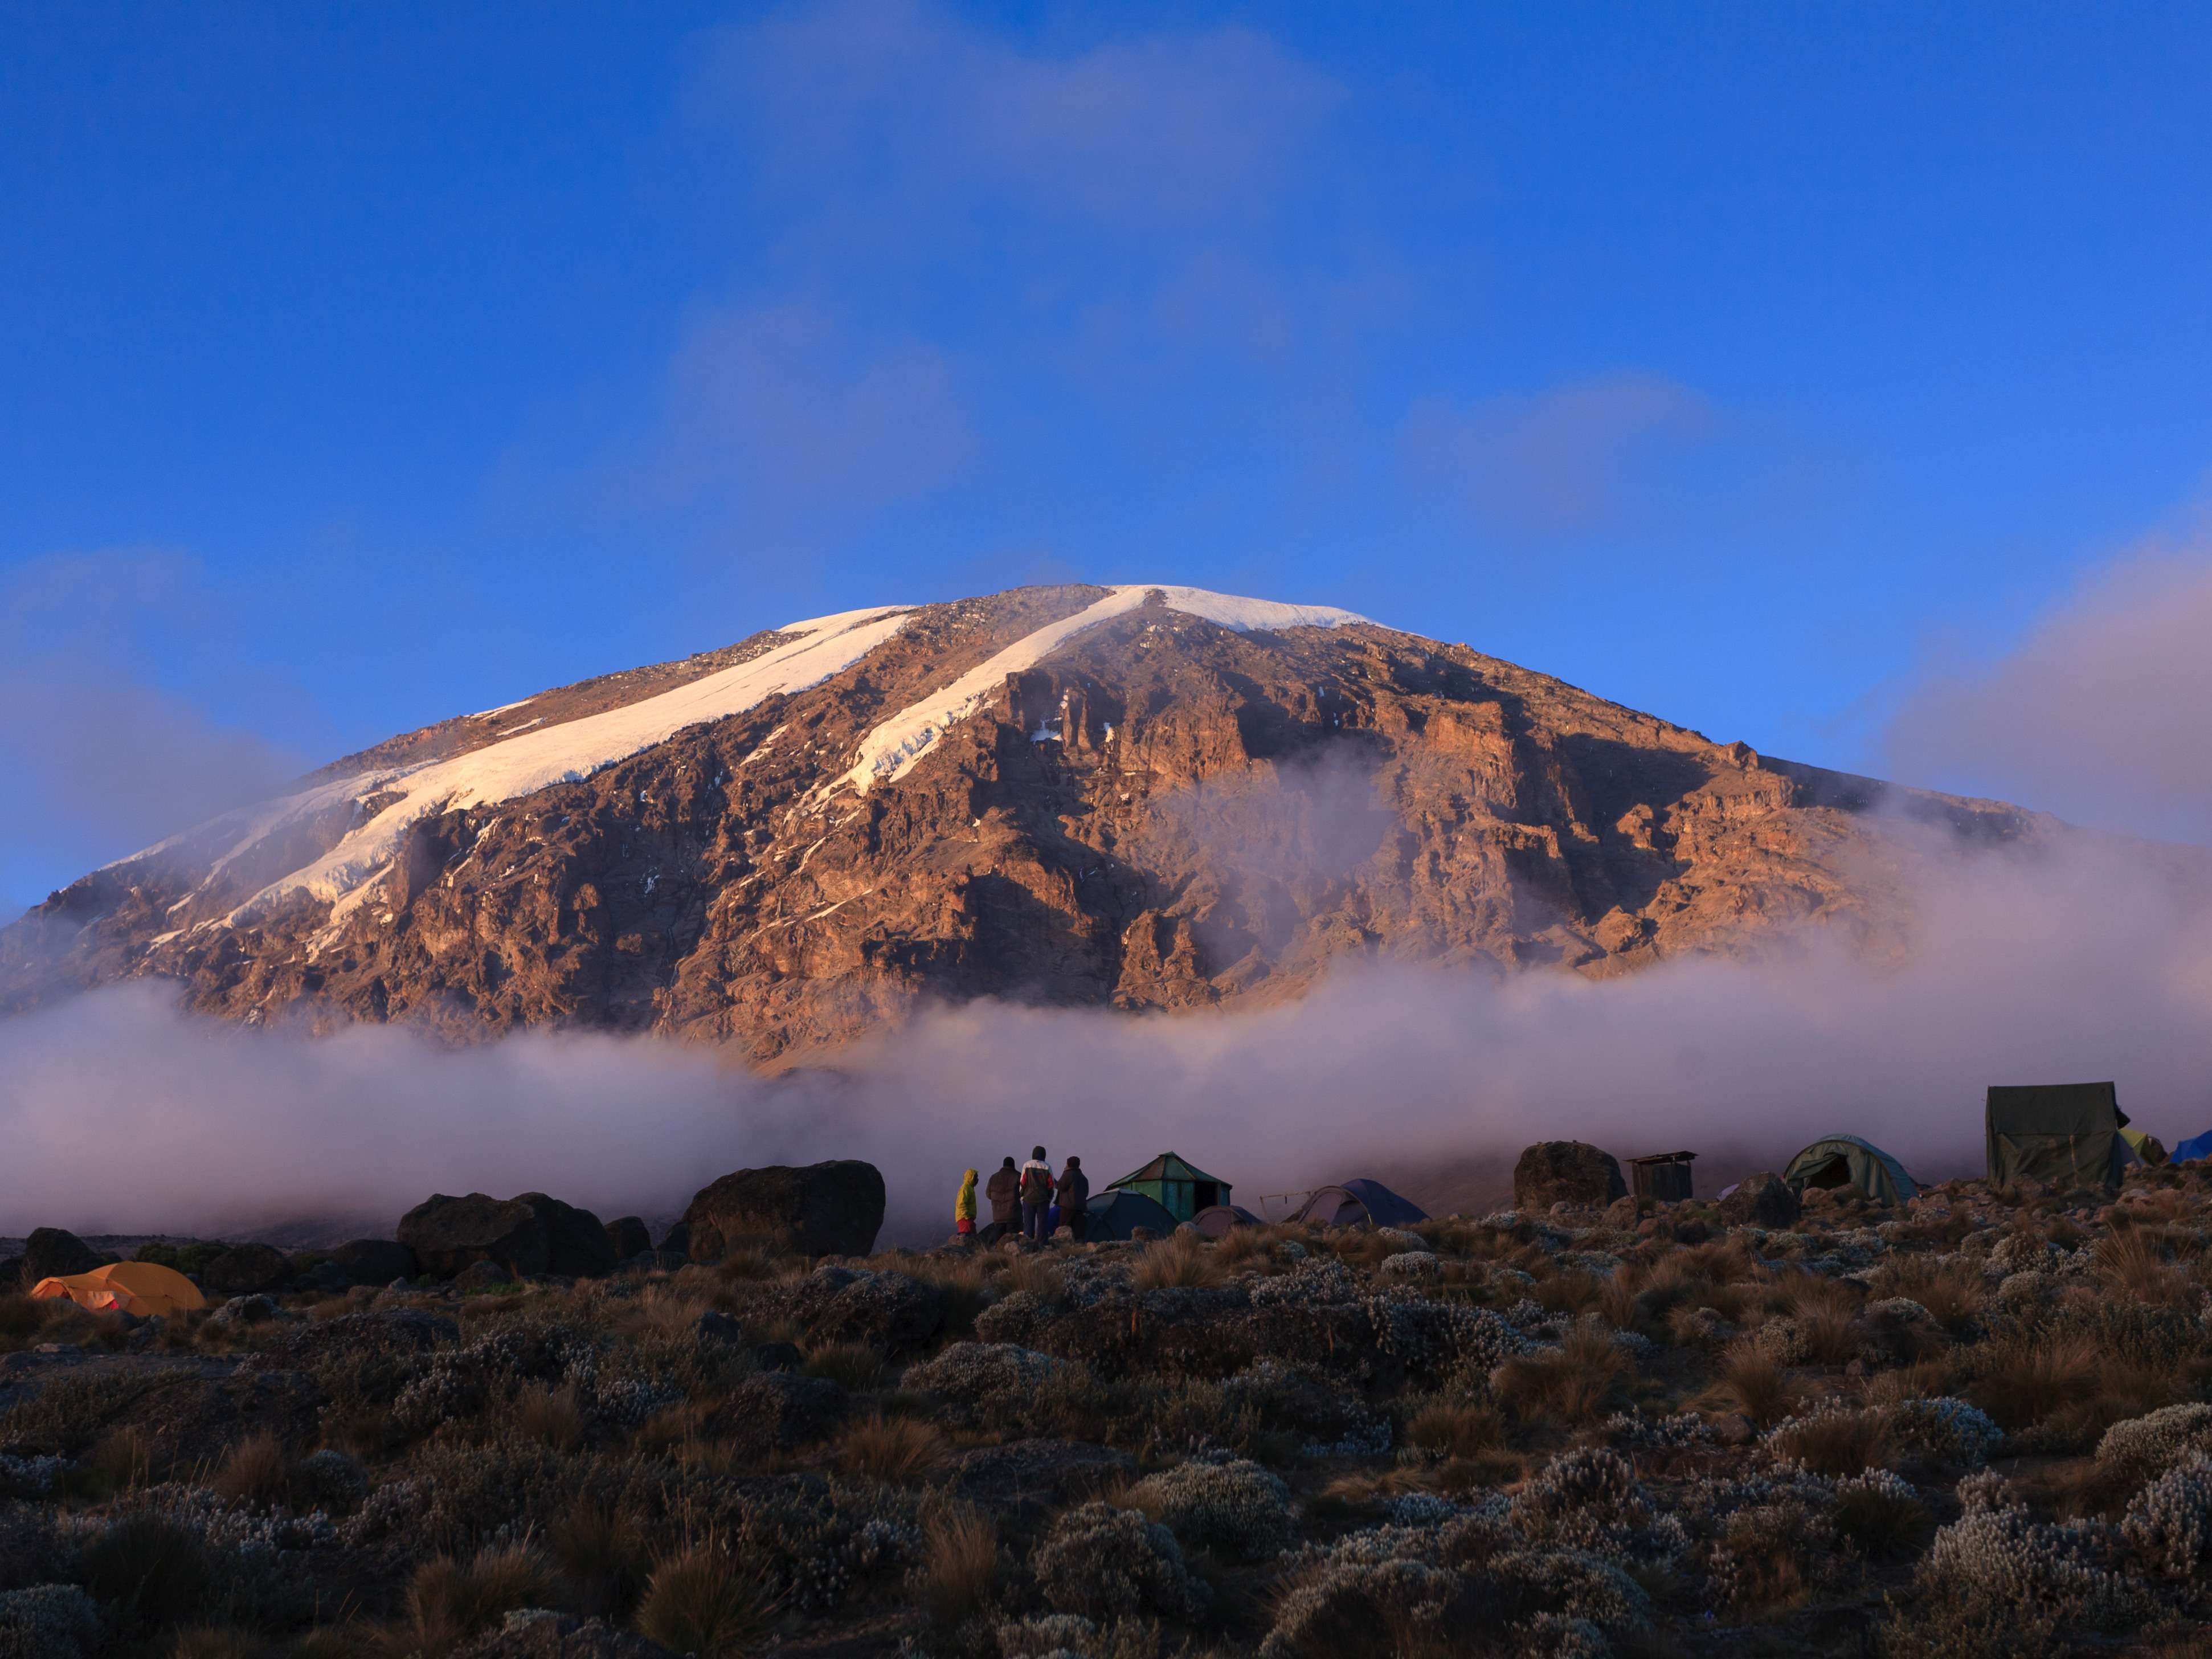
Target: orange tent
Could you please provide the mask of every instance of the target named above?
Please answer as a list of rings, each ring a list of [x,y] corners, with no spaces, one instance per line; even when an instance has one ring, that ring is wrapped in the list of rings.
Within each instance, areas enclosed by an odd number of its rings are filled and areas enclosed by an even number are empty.
[[[33,1298],[66,1297],[93,1311],[119,1310],[137,1316],[165,1316],[204,1308],[207,1304],[199,1290],[182,1274],[153,1262],[125,1261],[100,1267],[82,1274],[46,1278],[38,1282],[30,1293]]]

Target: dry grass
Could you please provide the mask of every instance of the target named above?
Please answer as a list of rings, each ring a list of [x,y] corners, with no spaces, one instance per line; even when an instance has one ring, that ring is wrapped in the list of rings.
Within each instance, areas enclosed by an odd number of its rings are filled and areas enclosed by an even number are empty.
[[[582,1611],[620,1620],[628,1614],[644,1589],[650,1564],[646,1528],[639,1516],[628,1508],[586,1504],[569,1510],[556,1521],[547,1535],[550,1551]]]
[[[988,1607],[999,1575],[999,1547],[995,1526],[988,1516],[967,1505],[948,1506],[930,1516],[925,1524],[922,1561],[910,1577],[910,1588],[933,1626],[942,1630],[956,1628]]]
[[[838,1440],[838,1455],[845,1468],[854,1474],[887,1485],[920,1485],[943,1465],[947,1449],[943,1436],[933,1425],[918,1419],[876,1416],[861,1419],[849,1425]]]
[[[1273,1258],[1273,1246],[1262,1228],[1244,1226],[1234,1228],[1215,1245],[1216,1258],[1226,1271],[1267,1261]]]
[[[1925,1505],[1917,1498],[1858,1488],[1841,1493],[1829,1516],[1838,1535],[1864,1555],[1878,1559],[1897,1559],[1916,1555],[1933,1534],[1935,1521]]]
[[[1407,1422],[1405,1437],[1408,1444],[1449,1458],[1472,1459],[1501,1446],[1507,1428],[1501,1413],[1488,1407],[1456,1400],[1438,1400],[1424,1407]]]
[[[1586,1311],[1600,1310],[1603,1283],[1587,1272],[1571,1269],[1554,1273],[1539,1281],[1533,1293],[1534,1299],[1547,1311],[1578,1317]]]
[[[774,1279],[780,1275],[788,1264],[784,1258],[757,1246],[746,1246],[728,1252],[713,1269],[715,1278],[728,1283],[752,1282]]]
[[[2113,1291],[2136,1301],[2194,1311],[2198,1292],[2188,1271],[2171,1261],[2167,1242],[2162,1231],[2131,1226],[2099,1239],[2094,1248],[2099,1278]]]
[[[1039,1254],[999,1258],[1005,1264],[1002,1277],[1005,1292],[1026,1291],[1048,1302],[1059,1300],[1064,1291],[1064,1277],[1059,1266],[1048,1257]]]
[[[127,1490],[151,1483],[160,1454],[154,1438],[138,1425],[127,1425],[109,1431],[92,1449],[86,1461],[97,1474],[117,1488]]]
[[[406,1592],[403,1635],[410,1652],[419,1652],[429,1659],[448,1653],[501,1621],[507,1612],[549,1603],[556,1592],[552,1575],[544,1559],[527,1547],[513,1546],[482,1551],[465,1564],[449,1557],[434,1558],[417,1567]]]
[[[583,1443],[587,1426],[574,1388],[564,1386],[557,1389],[540,1385],[524,1389],[514,1403],[512,1420],[516,1431],[526,1439],[562,1450],[571,1450]]]
[[[1196,1234],[1178,1231],[1146,1247],[1137,1258],[1133,1269],[1133,1282],[1138,1290],[1206,1285],[1218,1284],[1224,1276],[1222,1265],[1203,1238]]]
[[[1800,1393],[1781,1362],[1751,1339],[1739,1339],[1722,1351],[1709,1396],[1715,1403],[1739,1413],[1758,1425],[1771,1425],[1787,1415]]]
[[[1878,1300],[1903,1297],[1922,1304],[1944,1329],[1954,1335],[1963,1333],[1977,1316],[1986,1292],[1983,1274],[1972,1263],[1965,1261],[1940,1265],[1929,1257],[1892,1255],[1873,1275],[1874,1295]]]
[[[205,1551],[196,1534],[168,1520],[142,1513],[110,1526],[85,1550],[82,1562],[86,1589],[99,1601],[114,1605],[125,1623],[158,1630],[175,1626],[198,1613],[209,1589],[210,1569]]]
[[[1577,1326],[1558,1348],[1510,1358],[1498,1369],[1496,1392],[1500,1403],[1524,1419],[1547,1415],[1570,1424],[1583,1422],[1621,1402],[1632,1367],[1607,1331]]]
[[[0,1296],[0,1340],[20,1340],[32,1337],[42,1331],[46,1324],[51,1302],[36,1301],[20,1292],[10,1291]]]
[[[693,1545],[660,1562],[651,1575],[635,1620],[637,1630],[664,1646],[699,1659],[731,1659],[757,1646],[773,1628],[780,1610],[779,1601],[764,1576],[712,1542]]]
[[[1967,1387],[1966,1397],[2010,1433],[2024,1430],[2065,1407],[2084,1404],[2096,1396],[2106,1360],[2097,1343],[2085,1337],[2048,1339],[2007,1337],[1984,1345],[1976,1356],[1977,1369],[1983,1373]]]
[[[851,1341],[818,1346],[807,1351],[803,1369],[807,1375],[828,1378],[854,1392],[864,1392],[874,1388],[881,1379],[884,1369],[883,1357],[866,1342]]]
[[[248,1504],[273,1505],[283,1503],[289,1494],[292,1480],[292,1462],[281,1442],[274,1436],[264,1432],[249,1435],[232,1446],[216,1469],[210,1483],[225,1498]]]

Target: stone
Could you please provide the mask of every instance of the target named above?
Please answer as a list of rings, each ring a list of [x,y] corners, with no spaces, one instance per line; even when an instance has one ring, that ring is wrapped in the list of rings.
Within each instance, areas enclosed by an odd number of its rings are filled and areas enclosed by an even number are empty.
[[[276,1303],[268,1295],[258,1293],[231,1297],[210,1315],[209,1323],[217,1326],[252,1326],[269,1322],[276,1318],[278,1311]]]
[[[494,1261],[517,1278],[550,1273],[574,1278],[602,1276],[613,1271],[617,1261],[604,1225],[592,1213],[536,1192],[501,1201],[480,1193],[460,1197],[435,1194],[403,1216],[398,1229],[398,1242],[411,1250],[424,1276],[453,1278],[477,1261]]]
[[[735,1386],[727,1397],[726,1427],[741,1446],[759,1453],[793,1450],[826,1439],[844,1422],[851,1406],[846,1390],[836,1382],[785,1370],[753,1375]]]
[[[884,1185],[874,1165],[858,1160],[834,1160],[806,1166],[773,1166],[738,1170],[718,1179],[696,1194],[683,1218],[691,1261],[714,1261],[737,1248],[750,1246],[818,1255],[865,1256],[872,1253],[884,1214]]]
[[[208,1261],[201,1273],[204,1289],[227,1296],[268,1294],[283,1291],[294,1277],[290,1261],[283,1252],[266,1243],[234,1244]]]
[[[330,1260],[346,1273],[354,1285],[378,1286],[415,1277],[419,1269],[412,1249],[392,1240],[358,1239],[340,1245],[331,1251]]]
[[[797,1371],[803,1364],[803,1356],[798,1347],[792,1343],[778,1341],[759,1344],[752,1352],[757,1369],[764,1373]]]
[[[1755,1438],[1757,1431],[1748,1419],[1740,1413],[1729,1413],[1714,1421],[1713,1426],[1717,1439],[1723,1445],[1738,1446],[1748,1444]]]
[[[1579,1208],[1601,1208],[1627,1195],[1628,1189],[1617,1160],[1597,1146],[1577,1141],[1557,1140],[1537,1143],[1526,1148],[1517,1159],[1513,1176],[1515,1208],[1543,1212],[1561,1202]]]
[[[1753,1224],[1770,1229],[1788,1228],[1798,1219],[1803,1208],[1796,1194],[1781,1176],[1771,1171],[1759,1171],[1747,1176],[1717,1206],[1722,1219],[1729,1225]]]
[[[1614,1200],[1604,1213],[1607,1226],[1624,1231],[1634,1230],[1639,1221],[1653,1213],[1656,1202],[1649,1198],[1632,1194]]]
[[[605,1230],[616,1259],[619,1261],[627,1261],[651,1249],[652,1244],[649,1231],[641,1218],[633,1215],[620,1218],[605,1224]]]
[[[470,1264],[453,1277],[454,1288],[463,1293],[477,1292],[517,1288],[514,1277],[502,1264],[494,1260],[485,1259]]]
[[[354,1287],[355,1281],[346,1270],[328,1259],[313,1264],[295,1281],[295,1288],[331,1295],[343,1294]]]
[[[694,1326],[695,1335],[702,1342],[719,1342],[732,1346],[740,1345],[744,1340],[743,1328],[736,1320],[718,1310],[709,1310],[700,1315]]]
[[[28,1236],[21,1261],[21,1273],[31,1285],[44,1278],[67,1276],[88,1272],[102,1264],[105,1259],[91,1249],[75,1234],[58,1228],[39,1228]]]

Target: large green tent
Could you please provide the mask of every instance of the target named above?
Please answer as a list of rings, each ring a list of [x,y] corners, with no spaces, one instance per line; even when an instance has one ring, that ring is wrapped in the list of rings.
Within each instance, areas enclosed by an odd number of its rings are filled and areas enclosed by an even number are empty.
[[[2139,1161],[2119,1132],[2129,1120],[2118,1108],[2115,1085],[2106,1082],[2060,1085],[1990,1086],[1986,1096],[1987,1178],[2002,1185],[2030,1179],[2062,1189],[2094,1185],[2117,1186],[2127,1164]]]
[[[1795,1156],[1784,1172],[1784,1180],[1794,1189],[1853,1188],[1869,1199],[1885,1204],[1899,1204],[1917,1195],[1917,1185],[1895,1158],[1863,1139],[1850,1135],[1832,1135],[1812,1143]]]
[[[1139,1170],[1108,1184],[1108,1190],[1120,1189],[1137,1193],[1163,1206],[1179,1223],[1191,1220],[1200,1210],[1231,1202],[1231,1185],[1197,1169],[1172,1151],[1160,1155]]]

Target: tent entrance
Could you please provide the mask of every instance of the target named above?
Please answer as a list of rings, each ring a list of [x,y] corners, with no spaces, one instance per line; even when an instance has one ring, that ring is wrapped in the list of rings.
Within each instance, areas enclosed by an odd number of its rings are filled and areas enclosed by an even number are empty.
[[[1836,1189],[1852,1184],[1849,1161],[1840,1155],[1835,1155],[1813,1167],[1805,1173],[1802,1184],[1807,1187],[1826,1189]]]
[[[1225,1203],[1221,1182],[1212,1180],[1201,1180],[1192,1182],[1194,1211],[1206,1209]]]

